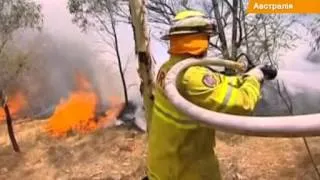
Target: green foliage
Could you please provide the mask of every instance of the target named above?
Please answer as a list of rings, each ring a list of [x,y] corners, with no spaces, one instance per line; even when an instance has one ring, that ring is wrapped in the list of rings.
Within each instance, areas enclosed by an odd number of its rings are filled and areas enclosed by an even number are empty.
[[[0,72],[0,89],[4,89],[7,90],[11,88],[11,86],[16,86],[16,84],[21,75],[24,71],[28,69],[27,58],[28,60],[28,54],[23,52],[16,48],[10,47],[5,52],[1,54],[0,59],[0,67],[1,65]]]
[[[88,28],[93,27],[100,31],[105,31],[109,33],[109,34],[113,34],[111,24],[115,24],[125,19],[127,13],[124,11],[122,2],[117,0],[68,0],[68,7],[69,11],[73,16],[73,22],[75,23],[84,31],[88,30]]]
[[[22,28],[37,28],[37,29],[41,28],[42,24],[43,17],[41,13],[41,6],[38,4],[34,2],[26,0],[1,0],[0,3],[0,39],[2,44],[12,38],[13,33],[18,30]]]
[[[40,30],[42,26],[43,22],[43,16],[41,13],[41,6],[33,1],[25,0],[1,0],[0,3],[0,68],[1,66],[0,75],[0,89],[6,89],[13,80],[13,79],[17,79],[18,75],[25,69],[26,60],[28,59],[28,54],[24,52],[12,43],[11,42],[16,32],[20,30],[31,29],[36,29]]]

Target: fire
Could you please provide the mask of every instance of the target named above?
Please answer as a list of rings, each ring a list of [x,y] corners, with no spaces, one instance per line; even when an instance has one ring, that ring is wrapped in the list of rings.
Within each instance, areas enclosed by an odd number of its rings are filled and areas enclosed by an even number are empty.
[[[45,128],[52,136],[58,137],[65,136],[68,132],[73,131],[80,133],[89,133],[94,131],[99,128],[104,126],[117,116],[122,111],[123,105],[119,103],[119,99],[115,98],[110,99],[112,104],[113,102],[113,106],[106,112],[105,117],[96,117],[96,105],[98,104],[98,100],[97,96],[94,92],[90,83],[85,77],[78,74],[77,79],[77,84],[78,86],[76,91],[71,93],[68,99],[62,99],[56,109],[53,115],[48,119],[48,123]]]
[[[110,120],[116,119],[119,114],[120,114],[124,107],[124,103],[120,103],[121,101],[119,97],[110,97],[109,100],[109,104],[110,102],[111,106],[105,113],[105,117],[101,117],[98,119],[98,123],[99,127],[104,127],[109,125],[110,122],[111,124]]]
[[[8,102],[7,103],[10,110],[10,112],[13,118],[17,118],[17,114],[26,107],[27,103],[26,99],[22,92],[18,91],[20,92],[15,93],[13,96],[9,96],[8,98]],[[6,119],[4,109],[2,108],[0,108],[0,121],[2,121]]]

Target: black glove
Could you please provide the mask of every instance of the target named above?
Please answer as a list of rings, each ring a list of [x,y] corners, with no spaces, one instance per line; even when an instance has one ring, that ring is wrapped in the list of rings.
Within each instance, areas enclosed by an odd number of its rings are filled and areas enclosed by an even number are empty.
[[[261,66],[261,71],[262,71],[264,75],[264,79],[268,80],[272,80],[275,79],[278,73],[278,70],[274,67],[276,66],[270,65],[263,65],[265,66]]]
[[[255,66],[252,62],[252,61],[246,54],[242,53],[237,58],[237,62],[242,63],[243,63],[244,67],[247,67],[246,72],[245,74],[249,75],[253,75],[257,77],[259,79],[271,80],[275,79],[278,73],[278,71],[275,66],[271,65],[266,65],[268,64],[262,65],[262,64]],[[261,70],[263,74],[259,73],[259,70]]]

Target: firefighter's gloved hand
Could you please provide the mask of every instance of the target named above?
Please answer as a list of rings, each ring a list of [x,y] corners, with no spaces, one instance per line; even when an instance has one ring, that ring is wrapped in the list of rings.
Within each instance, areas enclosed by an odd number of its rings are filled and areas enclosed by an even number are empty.
[[[268,80],[272,80],[276,78],[278,73],[278,71],[276,67],[272,65],[264,65],[261,69],[264,74],[264,79]]]
[[[263,65],[259,65],[255,67],[249,70],[249,71],[244,74],[246,76],[252,76],[256,77],[261,83],[264,79],[264,74],[262,70],[261,69],[265,66]]]

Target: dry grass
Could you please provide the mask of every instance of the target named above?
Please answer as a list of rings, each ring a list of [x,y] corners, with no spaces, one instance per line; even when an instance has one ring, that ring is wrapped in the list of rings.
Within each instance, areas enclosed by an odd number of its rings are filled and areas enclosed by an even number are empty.
[[[144,175],[145,165],[145,135],[135,131],[124,128],[112,128],[98,131],[93,134],[84,136],[74,135],[61,139],[55,139],[48,137],[42,129],[45,122],[33,121],[14,125],[18,141],[23,152],[19,154],[13,152],[7,136],[5,125],[0,125],[0,179],[33,179],[31,180],[39,179],[44,180],[49,179],[74,179],[139,180]],[[311,179],[317,179],[311,165],[310,161],[301,139],[282,139],[266,138],[244,137],[219,132],[217,135],[217,152],[220,160],[221,170],[226,180],[239,179],[259,180],[288,179]],[[320,163],[320,138],[313,138],[309,140],[312,151],[318,163]]]
[[[93,134],[84,136],[76,135],[70,135],[70,137],[62,139],[55,139],[48,137],[42,129],[45,122],[38,122],[34,121],[29,123],[23,123],[15,126],[16,135],[20,146],[23,152],[19,154],[13,152],[8,140],[4,124],[1,126],[0,135],[0,179],[39,179],[43,180],[48,179],[123,179],[140,179],[136,176],[143,174],[144,156],[144,135],[128,129],[120,128],[112,128],[102,131],[98,131]]]
[[[236,143],[231,144],[228,140],[221,140],[221,136],[225,139],[224,136],[227,136],[223,133],[219,133],[220,140],[217,146],[217,150],[225,177],[225,179],[250,179],[254,180],[258,179],[263,180],[279,179],[284,180],[289,179],[291,180],[296,179],[298,180],[317,179],[310,160],[301,138],[289,139],[281,138],[267,138],[247,137],[231,135]],[[318,138],[307,139],[310,143],[313,154],[320,164],[320,139]]]

